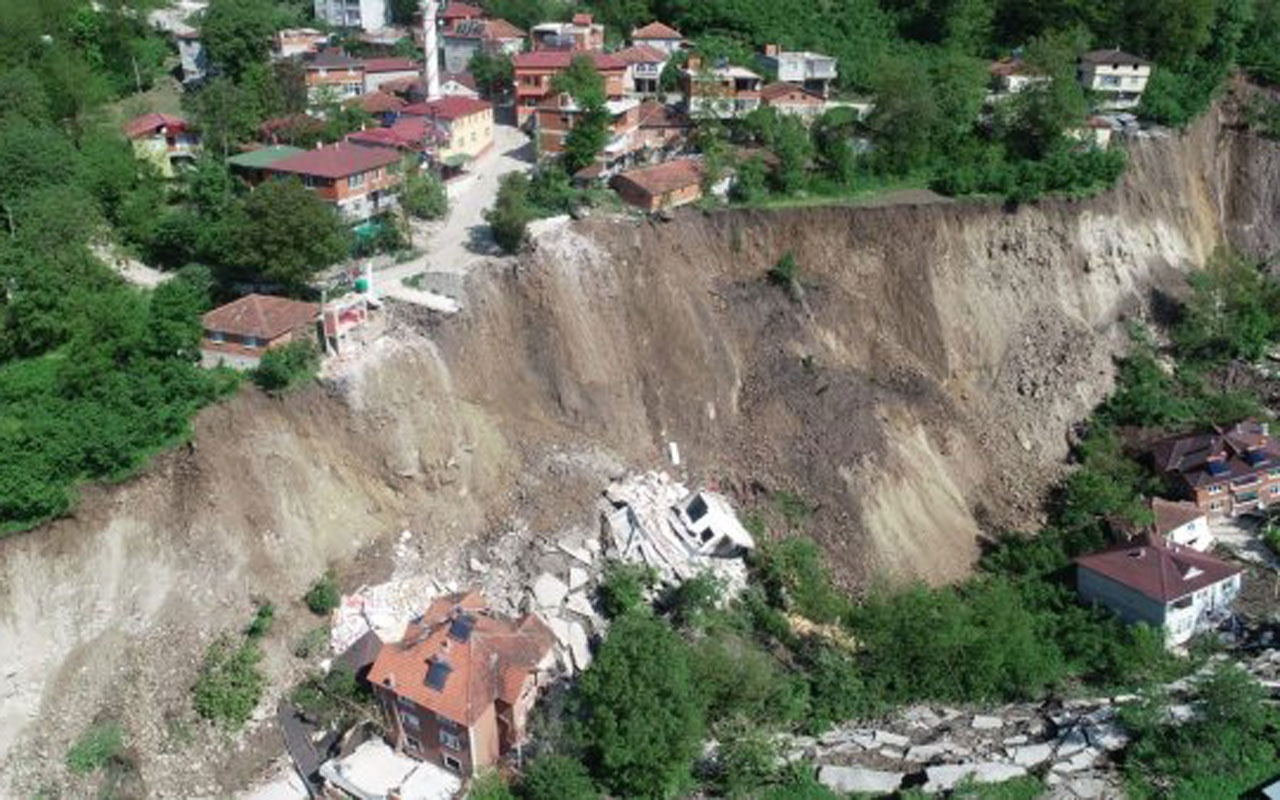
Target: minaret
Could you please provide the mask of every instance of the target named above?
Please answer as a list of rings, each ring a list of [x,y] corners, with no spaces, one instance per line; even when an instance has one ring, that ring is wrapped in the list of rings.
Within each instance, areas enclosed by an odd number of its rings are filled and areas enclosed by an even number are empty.
[[[437,34],[438,0],[426,0],[423,4],[424,64],[424,83],[427,100],[436,100],[440,95],[439,70],[439,55],[437,41]]]

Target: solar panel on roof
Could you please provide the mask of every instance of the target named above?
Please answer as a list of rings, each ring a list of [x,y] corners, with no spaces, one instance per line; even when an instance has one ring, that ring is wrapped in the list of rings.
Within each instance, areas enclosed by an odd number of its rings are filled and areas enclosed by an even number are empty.
[[[425,685],[437,691],[442,691],[449,675],[451,671],[451,667],[447,663],[437,660],[433,660],[430,665],[425,680]]]
[[[457,641],[465,643],[468,642],[475,622],[474,618],[468,615],[463,614],[458,616],[452,621],[449,631],[449,636]]]

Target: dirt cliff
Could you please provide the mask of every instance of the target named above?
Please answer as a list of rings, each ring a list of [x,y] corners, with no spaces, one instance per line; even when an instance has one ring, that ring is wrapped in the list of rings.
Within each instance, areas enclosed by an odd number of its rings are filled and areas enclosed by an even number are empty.
[[[684,213],[665,223],[594,219],[547,231],[526,259],[473,276],[467,309],[459,318],[412,327],[402,315],[399,334],[325,386],[277,402],[249,390],[199,416],[193,446],[164,456],[144,476],[120,486],[88,489],[75,516],[0,543],[0,647],[5,681],[0,696],[0,795],[21,796],[49,787],[84,791],[62,766],[67,744],[98,715],[122,719],[138,763],[137,785],[160,796],[216,795],[234,790],[266,766],[278,740],[267,725],[232,743],[191,720],[189,690],[204,646],[218,630],[244,625],[258,596],[281,607],[265,664],[276,688],[304,667],[287,653],[290,638],[313,624],[295,600],[327,564],[336,563],[350,582],[386,571],[388,542],[411,529],[414,545],[443,560],[469,539],[506,526],[545,532],[590,521],[590,500],[616,465],[662,467],[674,441],[691,476],[728,487],[750,504],[780,490],[795,492],[816,508],[807,529],[823,542],[842,580],[855,586],[881,573],[941,581],[969,570],[983,529],[1035,525],[1041,493],[1061,468],[1069,428],[1108,392],[1124,320],[1227,242],[1261,252],[1276,247],[1280,148],[1236,134],[1211,117],[1182,136],[1138,142],[1122,188],[1084,202],[1053,201],[1015,209],[975,204]],[[796,298],[764,277],[784,252],[794,253],[802,288]]]

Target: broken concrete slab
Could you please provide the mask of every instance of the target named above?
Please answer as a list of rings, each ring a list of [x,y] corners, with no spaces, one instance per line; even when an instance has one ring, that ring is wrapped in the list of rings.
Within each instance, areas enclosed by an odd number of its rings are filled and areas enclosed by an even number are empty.
[[[930,762],[938,759],[944,756],[948,753],[949,749],[946,745],[934,743],[935,744],[928,744],[916,745],[909,748],[905,755],[905,759],[909,761],[922,762]]]
[[[558,543],[559,549],[583,564],[590,566],[594,562],[594,557],[592,553],[584,547],[565,540]]]
[[[1108,796],[1109,788],[1106,782],[1097,778],[1082,778],[1065,783],[1063,788],[1073,796],[1082,800],[1099,800]]]
[[[1025,767],[1034,766],[1048,760],[1053,752],[1053,745],[1049,742],[1022,746],[1013,750],[1012,757],[1015,764]]]
[[[575,566],[569,569],[568,578],[568,585],[571,592],[579,590],[587,585],[589,578],[589,573],[584,569]]]
[[[542,573],[534,581],[531,587],[535,606],[540,609],[556,609],[563,603],[569,591],[568,587],[565,583],[549,573]]]
[[[599,616],[592,606],[590,601],[584,592],[575,592],[568,596],[565,607],[568,610],[581,615],[589,619],[594,619]]]
[[[1091,767],[1102,753],[1096,748],[1089,747],[1076,753],[1065,761],[1059,761],[1053,765],[1052,770],[1056,772],[1069,773],[1078,772]]]
[[[925,792],[933,793],[952,790],[962,780],[970,778],[979,783],[997,783],[1014,778],[1024,776],[1028,773],[1025,767],[998,762],[971,762],[963,764],[931,766],[926,768],[926,783],[923,788]]]
[[[567,621],[557,617],[552,617],[545,620],[561,647],[568,648],[570,644],[570,637],[569,624]]]
[[[976,730],[993,730],[1002,728],[1004,725],[1004,720],[999,717],[980,715],[975,715],[971,723],[972,728]]]
[[[1068,757],[1086,748],[1089,744],[1088,739],[1082,729],[1078,728],[1071,728],[1061,735],[1058,740],[1057,751],[1057,756],[1060,758]]]
[[[568,622],[569,648],[572,655],[575,667],[580,671],[586,670],[591,663],[591,655],[586,632],[583,626],[577,622]]]
[[[882,730],[874,731],[875,742],[877,746],[886,745],[897,748],[905,748],[910,746],[911,742],[909,737]]]
[[[1127,746],[1130,737],[1126,730],[1117,723],[1113,722],[1107,722],[1086,728],[1085,733],[1091,743],[1109,752],[1120,750]]]
[[[905,776],[901,773],[876,770],[867,768],[823,765],[818,768],[818,782],[838,794],[890,794],[898,791]]]

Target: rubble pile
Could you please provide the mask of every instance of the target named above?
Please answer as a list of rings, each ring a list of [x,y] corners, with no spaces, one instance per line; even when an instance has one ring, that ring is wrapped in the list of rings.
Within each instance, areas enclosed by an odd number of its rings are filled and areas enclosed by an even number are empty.
[[[546,555],[563,557],[558,560],[563,566],[557,570],[540,572],[525,588],[524,610],[539,614],[547,623],[557,640],[557,656],[564,673],[571,675],[588,668],[592,656],[589,643],[592,636],[603,636],[608,623],[596,610],[591,599],[603,568],[604,560],[601,554],[601,544],[597,538],[588,537],[582,540],[566,538],[555,544],[555,552]]]

